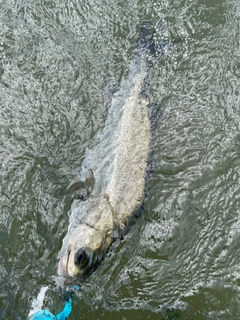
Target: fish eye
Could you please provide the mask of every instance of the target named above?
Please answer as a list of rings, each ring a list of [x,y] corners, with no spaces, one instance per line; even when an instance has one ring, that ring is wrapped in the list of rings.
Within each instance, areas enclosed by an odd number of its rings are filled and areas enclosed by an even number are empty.
[[[80,249],[76,252],[74,259],[74,262],[76,266],[81,267],[85,267],[83,266],[87,265],[89,258],[88,260],[88,256],[85,251],[86,250]]]

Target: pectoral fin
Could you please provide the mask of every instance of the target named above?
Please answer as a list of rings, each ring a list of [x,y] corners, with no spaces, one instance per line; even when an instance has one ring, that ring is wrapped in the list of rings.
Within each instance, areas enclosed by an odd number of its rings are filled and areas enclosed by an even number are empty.
[[[67,189],[69,192],[73,193],[73,197],[76,199],[87,200],[87,199],[92,192],[94,187],[95,181],[94,175],[92,170],[90,169],[87,170],[85,177],[85,181],[83,181],[78,177],[76,177],[72,180]]]
[[[67,188],[68,191],[72,192],[78,190],[82,188],[84,188],[84,181],[80,180],[79,177],[75,177],[70,183],[68,187]]]
[[[87,191],[87,195],[89,196],[92,192],[94,188],[95,182],[95,180],[93,172],[91,169],[88,169],[87,173],[86,171],[85,180],[85,187]]]

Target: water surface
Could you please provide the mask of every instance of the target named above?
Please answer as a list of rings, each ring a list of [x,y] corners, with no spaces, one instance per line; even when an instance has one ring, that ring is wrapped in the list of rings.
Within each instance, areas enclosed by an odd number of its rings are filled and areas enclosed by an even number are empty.
[[[135,51],[135,44],[141,22],[151,20],[156,30],[156,43],[169,37],[176,45],[157,60],[151,74],[150,100],[163,111],[155,136],[155,166],[148,195],[145,204],[145,214],[138,220],[124,240],[118,243],[83,285],[80,293],[75,299],[71,319],[233,319],[239,318],[240,284],[240,212],[239,208],[240,196],[240,116],[239,81],[240,73],[239,20],[240,6],[237,1],[139,1],[36,1],[2,0],[0,4],[0,149],[0,253],[0,319],[25,319],[31,304],[42,286],[48,285],[50,289],[47,293],[45,306],[56,313],[64,306],[56,292],[52,276],[56,275],[57,255],[67,228],[71,197],[65,190],[80,166],[87,149],[94,148],[107,116],[106,99],[106,88],[113,84],[119,85],[129,76],[129,67]]]

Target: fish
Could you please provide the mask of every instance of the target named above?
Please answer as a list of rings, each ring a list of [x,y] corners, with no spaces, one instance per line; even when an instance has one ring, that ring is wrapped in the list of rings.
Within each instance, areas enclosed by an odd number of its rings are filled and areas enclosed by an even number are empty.
[[[72,203],[67,233],[63,240],[61,249],[59,253],[58,276],[73,278],[84,274],[103,259],[113,242],[125,234],[135,219],[143,210],[143,204],[146,194],[146,185],[151,144],[151,116],[148,92],[149,82],[149,70],[153,64],[152,59],[156,52],[153,37],[152,24],[145,21],[141,27],[139,36],[137,40],[137,48],[136,53],[129,67],[129,74],[126,80],[122,81],[120,89],[114,92],[103,131],[95,138],[98,142],[95,147],[87,151],[78,176],[70,185],[69,189],[75,189],[75,198]]]

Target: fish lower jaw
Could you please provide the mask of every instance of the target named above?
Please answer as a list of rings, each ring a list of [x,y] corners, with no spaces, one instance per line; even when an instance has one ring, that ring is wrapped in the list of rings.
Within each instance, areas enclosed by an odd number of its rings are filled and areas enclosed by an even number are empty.
[[[80,269],[76,266],[74,265],[73,267],[69,267],[67,271],[67,272],[68,277],[75,278],[73,277],[81,276],[84,272],[84,271]]]

